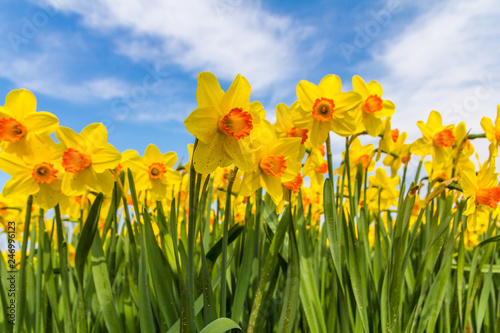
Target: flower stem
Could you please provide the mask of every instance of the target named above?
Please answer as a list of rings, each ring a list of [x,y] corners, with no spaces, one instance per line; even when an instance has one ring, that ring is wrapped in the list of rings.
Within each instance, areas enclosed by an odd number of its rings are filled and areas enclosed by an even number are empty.
[[[228,230],[230,218],[231,210],[231,195],[233,184],[235,180],[238,170],[236,166],[232,171],[229,179],[228,188],[226,196],[226,204],[224,212],[224,222],[222,244],[221,274],[220,305],[220,317],[226,317],[226,274],[227,270],[226,270],[228,238]]]

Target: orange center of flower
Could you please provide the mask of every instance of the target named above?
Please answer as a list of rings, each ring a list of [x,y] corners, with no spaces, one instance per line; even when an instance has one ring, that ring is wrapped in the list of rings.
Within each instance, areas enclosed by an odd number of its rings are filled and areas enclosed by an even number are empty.
[[[393,129],[395,130],[390,130],[390,132],[393,142],[396,142],[399,136],[399,130],[397,129]]]
[[[53,164],[52,164],[44,162],[39,164],[38,164],[33,168],[32,175],[36,182],[41,183],[45,183],[49,184],[53,182],[52,181],[56,179],[57,177],[58,170],[54,169],[54,168]]]
[[[301,144],[304,144],[308,137],[307,132],[308,134],[308,130],[306,129],[302,129],[294,127],[291,127],[287,132],[287,137],[302,137]]]
[[[500,141],[500,129],[495,129],[495,137],[497,141]]]
[[[313,118],[321,122],[328,122],[332,118],[334,111],[335,105],[332,99],[322,98],[317,98],[313,106],[313,110],[312,114]]]
[[[382,99],[375,94],[374,95],[370,95],[365,101],[362,106],[362,110],[367,113],[374,113],[379,111],[382,110]]]
[[[452,130],[448,129],[446,129],[441,131],[434,135],[432,139],[435,146],[442,147],[449,147],[453,146],[454,143],[456,138],[453,134]]]
[[[328,166],[326,162],[324,163],[323,163],[318,167],[317,167],[314,169],[316,172],[326,174],[328,171]]]
[[[271,155],[263,158],[260,163],[260,166],[264,173],[268,175],[273,177],[280,178],[284,173],[286,169],[287,165],[284,155]]]
[[[9,206],[5,203],[0,201],[0,207],[7,207]],[[7,209],[0,209],[0,213],[6,213],[7,211]]]
[[[219,120],[219,124],[218,126],[220,131],[229,136],[233,136],[237,140],[248,136],[253,128],[252,118],[251,114],[245,111],[241,108],[233,108],[231,111]]]
[[[298,193],[303,184],[303,178],[299,172],[296,177],[292,180],[287,182],[283,182],[283,185],[294,192],[294,193]]]
[[[62,161],[62,165],[66,172],[76,173],[86,168],[91,164],[91,160],[89,156],[78,151],[72,148],[70,148],[63,153]]]
[[[4,117],[0,119],[0,140],[11,142],[16,142],[20,140],[26,133],[26,129],[23,125],[13,118]]]
[[[152,163],[149,167],[149,174],[150,178],[155,179],[163,179],[164,175],[166,172],[166,168],[163,163]]]
[[[367,168],[369,164],[370,156],[366,154],[364,154],[359,157],[357,161],[357,164],[359,164],[361,163],[362,168],[365,169]]]
[[[480,188],[476,193],[476,199],[478,203],[486,205],[492,208],[496,208],[498,204],[500,201],[500,187],[493,187],[491,188]]]
[[[401,158],[402,162],[402,163],[406,164],[411,158],[410,154],[406,155],[405,155]]]

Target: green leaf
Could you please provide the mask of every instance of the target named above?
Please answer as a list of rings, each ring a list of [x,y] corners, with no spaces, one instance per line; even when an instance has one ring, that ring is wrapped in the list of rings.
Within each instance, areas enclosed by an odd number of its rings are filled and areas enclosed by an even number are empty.
[[[220,333],[228,331],[232,329],[237,329],[241,330],[240,326],[232,320],[228,318],[219,318],[212,322],[200,331],[200,333]]]
[[[100,237],[98,233],[96,233],[92,245],[91,252],[92,272],[97,299],[108,331],[112,333],[119,332],[123,332],[123,330],[120,319],[117,313],[115,300],[111,288],[108,270],[104,254]]]
[[[91,249],[92,244],[94,240],[94,236],[97,230],[101,207],[103,199],[103,194],[99,193],[95,199],[92,205],[88,216],[85,223],[82,228],[78,243],[76,248],[75,259],[75,266],[79,279],[83,284],[83,278],[85,265],[87,261],[87,257]]]

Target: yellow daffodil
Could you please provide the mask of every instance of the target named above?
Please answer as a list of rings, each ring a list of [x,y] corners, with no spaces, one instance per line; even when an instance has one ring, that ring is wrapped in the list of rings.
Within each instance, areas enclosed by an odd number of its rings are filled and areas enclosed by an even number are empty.
[[[304,167],[304,175],[309,176],[312,184],[317,185],[322,185],[325,179],[325,175],[328,171],[328,167],[327,162],[325,159],[325,153],[324,146],[321,146],[317,148],[312,148],[312,149],[305,162]]]
[[[394,177],[397,173],[403,163],[405,164],[409,161],[410,155],[409,156],[410,144],[405,143],[407,136],[406,131],[400,134],[398,129],[390,129],[390,126],[385,132],[383,137],[380,141],[380,149],[386,153],[386,156],[383,161],[383,164],[391,168],[391,176]]]
[[[456,138],[453,132],[454,125],[443,126],[441,115],[436,111],[432,111],[429,116],[427,123],[418,120],[417,124],[422,131],[423,137],[413,143],[410,148],[410,153],[420,156],[426,156],[431,154],[438,164],[443,162],[450,157],[454,143],[455,145]]]
[[[367,170],[368,172],[373,171],[375,165],[375,161],[373,160],[374,150],[374,144],[368,144],[363,146],[358,138],[355,138],[352,142],[349,148],[349,153],[350,173],[354,181],[357,171],[358,165],[361,165],[362,171]],[[345,160],[345,150],[342,154],[344,162]],[[342,170],[339,170],[339,174],[342,174]]]
[[[199,140],[193,158],[195,170],[199,173],[205,174],[213,172],[217,166],[224,167],[234,163],[240,170],[247,171],[252,168],[254,159],[251,147],[250,135],[260,123],[260,119],[264,117],[263,107],[257,102],[250,103],[251,87],[247,80],[238,74],[226,93],[222,90],[215,75],[207,72],[199,73],[198,80],[197,97],[198,107],[184,121],[187,130]]]
[[[88,186],[98,192],[108,193],[113,190],[114,178],[109,170],[117,167],[121,159],[121,155],[119,151],[107,142],[107,131],[103,124],[99,123],[94,123],[86,127],[78,134],[71,129],[66,127],[61,127],[57,128],[56,133],[57,138],[64,144],[65,150],[62,156],[62,166],[66,172],[63,178],[62,191],[67,195],[71,196],[84,194]]]
[[[289,109],[284,103],[279,103],[276,108],[276,115],[277,119],[274,126],[278,138],[285,137],[301,137],[301,144],[300,148],[299,159],[302,159],[304,156],[306,151],[305,146],[309,136],[308,129],[304,129],[297,127],[296,120],[300,115],[297,108],[301,105],[297,100]]]
[[[485,133],[487,138],[491,143],[489,147],[490,151],[490,157],[494,157],[498,156],[498,147],[500,144],[500,105],[497,105],[497,116],[495,120],[495,125],[490,118],[484,117],[481,120],[481,126]]]
[[[29,149],[43,141],[43,135],[52,134],[58,125],[58,118],[48,112],[36,112],[36,98],[29,90],[23,89],[12,91],[7,95],[5,105],[0,108],[0,147],[7,152],[22,156],[30,153]],[[38,141],[34,143],[31,141]]]
[[[292,181],[300,171],[301,164],[298,160],[299,148],[301,138],[288,138],[276,139],[273,132],[270,131],[270,138],[262,138],[262,144],[260,148],[255,151],[255,163],[253,169],[244,173],[243,180],[241,187],[240,195],[247,196],[252,195],[258,188],[263,187],[277,205],[281,200],[283,195],[282,182]],[[270,124],[264,125],[270,127]]]
[[[320,146],[326,141],[328,134],[331,130],[342,136],[348,136],[354,134],[356,127],[353,117],[353,112],[361,104],[361,96],[355,92],[341,92],[342,86],[340,78],[335,75],[326,75],[320,82],[318,86],[310,82],[303,80],[298,83],[296,90],[298,99],[300,103],[300,109],[301,117],[297,120],[297,124],[301,127],[309,130],[311,142],[314,147]]]
[[[53,208],[59,201],[61,197],[61,170],[59,160],[62,153],[62,147],[54,142],[49,136],[45,136],[43,145],[38,145],[31,150],[31,154],[23,156],[22,158],[4,151],[0,151],[0,169],[13,176],[5,185],[3,189],[3,195],[7,197],[25,197],[29,195],[34,195],[34,203],[45,209]]]
[[[382,99],[383,90],[380,84],[376,81],[372,81],[367,84],[365,82],[362,78],[356,75],[352,78],[353,90],[361,95],[362,101],[356,112],[356,119],[358,119],[358,124],[365,128],[367,132],[370,136],[375,137],[379,135],[383,129],[383,118],[392,116],[395,111],[395,106],[392,101]]]
[[[380,210],[386,210],[393,206],[397,206],[397,202],[399,195],[399,190],[396,189],[400,182],[399,176],[392,177],[388,177],[385,169],[381,168],[376,168],[376,175],[368,177],[369,182],[369,186],[367,194],[368,205],[372,211],[379,212],[379,201],[380,203]]]
[[[498,175],[495,171],[495,165],[494,160],[490,160],[482,165],[477,175],[476,174],[473,169],[464,170],[459,181],[462,187],[464,198],[468,198],[467,203],[467,209],[463,214],[468,216],[467,223],[467,230],[471,231],[475,231],[477,226],[485,221],[489,221],[489,213],[490,213],[497,208],[500,201],[500,186],[498,186]]]
[[[143,157],[136,155],[130,158],[127,162],[128,167],[132,170],[137,191],[148,190],[154,200],[161,200],[167,196],[167,186],[176,193],[180,189],[178,188],[174,189],[173,186],[179,186],[182,177],[178,171],[172,170],[177,160],[177,155],[173,152],[169,152],[162,154],[155,144],[150,144],[146,149]]]

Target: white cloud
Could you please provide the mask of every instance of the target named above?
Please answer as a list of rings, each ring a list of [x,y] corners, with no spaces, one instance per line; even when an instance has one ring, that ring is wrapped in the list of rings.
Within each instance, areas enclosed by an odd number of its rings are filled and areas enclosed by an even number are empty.
[[[0,75],[7,78],[13,82],[15,86],[25,88],[31,90],[36,93],[41,93],[56,98],[75,102],[86,101],[97,98],[106,100],[123,95],[125,90],[129,89],[127,84],[115,78],[109,77],[98,78],[77,82],[71,81],[61,76],[65,76],[57,68],[50,57],[46,55],[36,57],[11,59],[7,61],[0,60]]]
[[[415,123],[419,120],[427,120],[430,111],[436,110],[441,113],[445,124],[465,121],[473,133],[481,132],[480,119],[484,116],[496,118],[496,105],[500,103],[500,33],[497,20],[500,16],[500,8],[495,0],[483,0],[474,2],[450,0],[446,2],[432,5],[392,39],[386,41],[381,48],[372,51],[373,59],[359,67],[368,70],[372,67],[378,73],[387,73],[377,79],[384,86],[384,97],[393,100],[396,105],[396,112],[393,118],[393,127],[399,127],[400,131],[409,131],[410,141],[422,135]]]
[[[300,42],[312,32],[312,28],[302,26],[290,18],[272,14],[259,7],[255,1],[247,2],[240,0],[187,0],[183,1],[163,0],[131,0],[127,1],[109,0],[88,1],[66,0],[44,0],[60,10],[76,13],[82,16],[84,24],[95,29],[111,32],[125,28],[129,33],[120,35],[116,41],[119,51],[135,60],[147,60],[158,64],[162,62],[176,64],[188,71],[210,70],[223,79],[232,80],[238,72],[248,78],[254,90],[265,89],[274,83],[283,82],[299,70],[299,46]],[[308,52],[300,52],[302,56]]]

